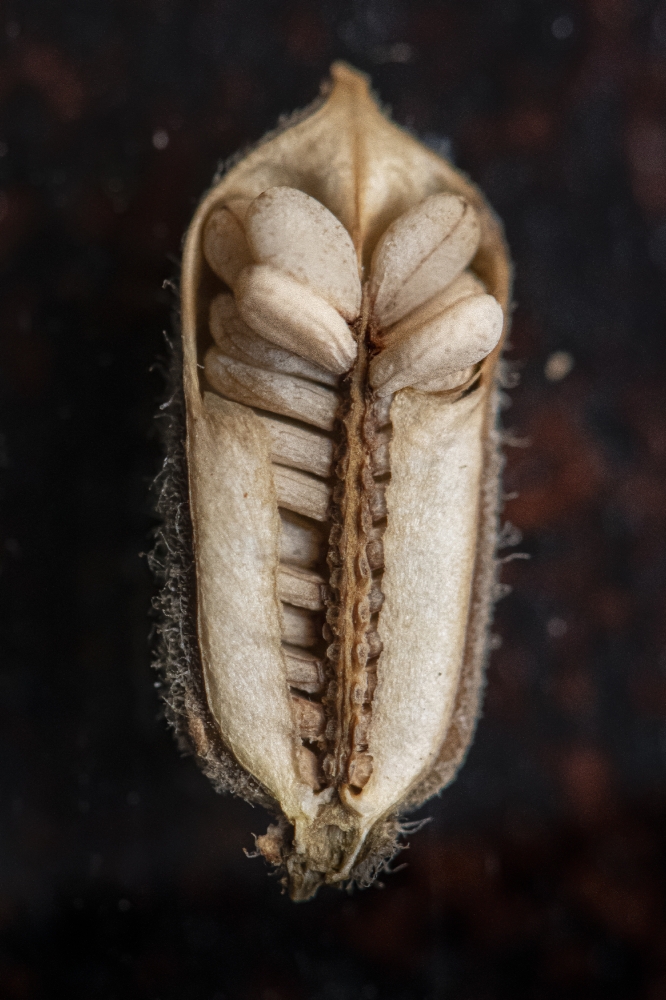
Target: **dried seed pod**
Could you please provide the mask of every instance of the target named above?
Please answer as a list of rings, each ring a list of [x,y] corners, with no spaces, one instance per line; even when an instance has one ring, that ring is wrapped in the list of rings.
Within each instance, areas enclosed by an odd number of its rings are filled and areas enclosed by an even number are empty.
[[[510,268],[500,225],[476,188],[444,161],[387,120],[374,103],[363,75],[336,63],[325,99],[239,161],[207,194],[188,229],[182,272],[182,362],[168,457],[162,509],[166,515],[161,665],[171,686],[167,706],[173,724],[217,786],[268,806],[280,818],[256,844],[267,860],[282,866],[293,899],[306,899],[322,884],[369,883],[398,849],[402,816],[452,780],[469,744],[479,710],[487,631],[494,595],[499,463],[495,377],[509,302]]]

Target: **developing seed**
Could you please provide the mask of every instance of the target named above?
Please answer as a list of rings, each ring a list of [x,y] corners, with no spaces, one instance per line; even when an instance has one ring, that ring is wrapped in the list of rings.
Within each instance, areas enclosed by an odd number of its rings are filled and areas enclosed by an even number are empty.
[[[324,664],[322,659],[297,648],[290,649],[285,646],[284,653],[287,671],[286,678],[289,686],[312,695],[319,695],[323,693],[326,684]]]
[[[253,261],[242,224],[232,206],[227,205],[214,211],[209,218],[204,229],[203,250],[207,261],[215,273],[229,286],[233,287],[241,271]],[[248,204],[243,201],[243,208]]]
[[[319,638],[316,619],[305,610],[288,604],[282,604],[282,618],[283,622],[282,641],[293,646],[308,648],[315,646]]]
[[[213,338],[223,354],[236,360],[273,371],[296,375],[317,382],[336,386],[339,378],[329,371],[303,359],[299,355],[276,346],[257,334],[241,319],[233,296],[227,293],[221,293],[212,300],[210,312],[210,328]]]
[[[290,566],[280,567],[278,574],[278,594],[281,601],[313,611],[319,611],[324,609],[322,594],[322,588],[325,582],[320,575]]]
[[[325,552],[325,537],[321,532],[320,527],[288,510],[282,508],[279,512],[281,524],[280,537],[280,562],[297,565],[307,568],[315,568],[322,560],[322,552]]]
[[[486,293],[486,287],[469,271],[465,271],[448,286],[444,290],[433,296],[398,322],[390,326],[382,332],[381,339],[382,345],[410,338],[433,320],[445,312],[452,306],[461,300],[476,295],[482,295]]]
[[[240,315],[250,327],[266,339],[336,374],[341,374],[351,369],[356,355],[356,344],[344,319],[325,299],[285,273],[267,264],[245,267],[237,279],[235,296]]]
[[[321,787],[319,776],[319,768],[317,759],[314,753],[304,746],[299,746],[295,748],[297,772],[300,779],[303,782],[315,791],[319,791]],[[261,852],[266,856],[266,851],[260,847]],[[257,838],[258,847],[261,838]],[[282,856],[277,862],[279,864]]]
[[[331,499],[331,490],[329,485],[320,479],[297,470],[277,465],[273,469],[273,477],[279,506],[312,519],[323,522],[327,520]]]
[[[379,355],[373,358],[370,367],[370,382],[380,395],[391,394],[407,386],[421,390],[424,385],[437,385],[438,376],[447,377],[479,362],[493,350],[500,337],[504,320],[503,310],[492,295],[475,295],[460,300],[408,337],[388,341]]]
[[[296,733],[302,739],[315,742],[323,737],[326,723],[324,710],[321,704],[296,695],[291,695],[291,703],[295,724]]]
[[[359,315],[361,304],[361,286],[355,249],[349,233],[328,209],[317,200],[294,187],[273,187],[263,193],[251,203],[246,219],[246,233],[255,261],[267,264],[308,286],[316,295],[324,298],[348,322],[353,322]]]
[[[353,791],[361,790],[367,783],[372,773],[372,758],[370,754],[354,751],[350,757],[348,768],[348,781]]]
[[[471,261],[478,247],[480,236],[480,227],[476,211],[463,197],[450,194],[434,194],[401,216],[386,230],[373,255],[371,287],[375,315],[379,324],[384,327],[396,322],[449,285]]]
[[[303,427],[261,415],[260,419],[269,432],[271,440],[271,457],[274,462],[309,472],[322,477],[327,477],[331,474],[333,459],[333,442],[330,438]]]
[[[231,400],[284,416],[291,417],[325,430],[333,430],[338,403],[336,395],[332,390],[297,377],[269,371],[235,361],[221,354],[217,348],[210,348],[205,357],[205,375],[212,387]]]

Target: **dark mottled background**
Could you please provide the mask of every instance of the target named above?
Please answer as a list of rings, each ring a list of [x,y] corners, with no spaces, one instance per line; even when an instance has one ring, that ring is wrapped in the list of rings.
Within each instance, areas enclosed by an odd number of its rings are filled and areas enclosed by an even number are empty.
[[[3,264],[1,317],[2,633],[0,759],[0,997],[19,1000],[65,997],[75,1000],[461,1000],[666,997],[666,623],[666,422],[664,384],[666,373],[666,1],[654,0],[7,0],[0,8],[0,252]],[[396,118],[473,175],[505,220],[517,273],[513,355],[522,378],[504,418],[517,444],[508,454],[506,516],[522,530],[530,562],[512,562],[503,573],[515,590],[499,604],[484,717],[460,779],[426,811],[436,817],[402,857],[409,865],[377,888],[349,896],[330,890],[312,904],[289,904],[261,862],[242,855],[268,821],[262,811],[216,796],[190,760],[181,759],[163,722],[149,659],[149,609],[153,586],[144,557],[154,524],[148,488],[161,460],[153,413],[164,386],[151,364],[162,351],[172,300],[161,284],[176,271],[182,232],[219,159],[258,139],[282,113],[310,102],[335,56],[366,69]]]

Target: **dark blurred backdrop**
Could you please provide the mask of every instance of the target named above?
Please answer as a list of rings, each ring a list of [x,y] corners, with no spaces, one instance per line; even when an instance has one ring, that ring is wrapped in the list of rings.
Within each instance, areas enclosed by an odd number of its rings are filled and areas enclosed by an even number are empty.
[[[8,0],[0,6],[0,252],[3,266],[1,310],[2,633],[0,759],[0,997],[12,1000],[144,1000],[461,1000],[666,997],[666,600],[666,283],[666,1],[660,0]],[[330,890],[310,904],[292,905],[260,861],[243,856],[268,821],[261,811],[215,795],[192,761],[181,758],[163,721],[150,663],[149,610],[154,587],[144,558],[154,526],[149,488],[161,460],[153,415],[164,388],[155,369],[174,302],[162,283],[176,272],[183,231],[219,160],[259,138],[280,116],[313,100],[332,59],[341,57],[369,73],[395,118],[474,176],[506,223],[517,279],[512,355],[522,379],[503,418],[517,446],[508,449],[506,517],[521,530],[530,561],[507,564],[503,575],[514,591],[499,604],[484,713],[473,748],[457,782],[422,813],[435,816],[402,857],[408,866],[385,879],[385,888],[347,895]]]

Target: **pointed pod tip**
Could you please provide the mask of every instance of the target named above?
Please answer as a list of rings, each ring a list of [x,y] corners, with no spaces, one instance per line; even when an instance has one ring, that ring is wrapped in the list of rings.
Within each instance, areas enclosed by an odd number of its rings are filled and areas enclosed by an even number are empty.
[[[376,111],[380,110],[372,90],[372,81],[368,75],[350,64],[339,59],[331,64],[330,75],[323,85],[322,92],[328,98],[352,107],[371,107]]]
[[[338,60],[330,66],[330,74],[333,90],[346,89],[357,98],[370,98],[371,90],[371,81],[369,76],[344,61]]]

